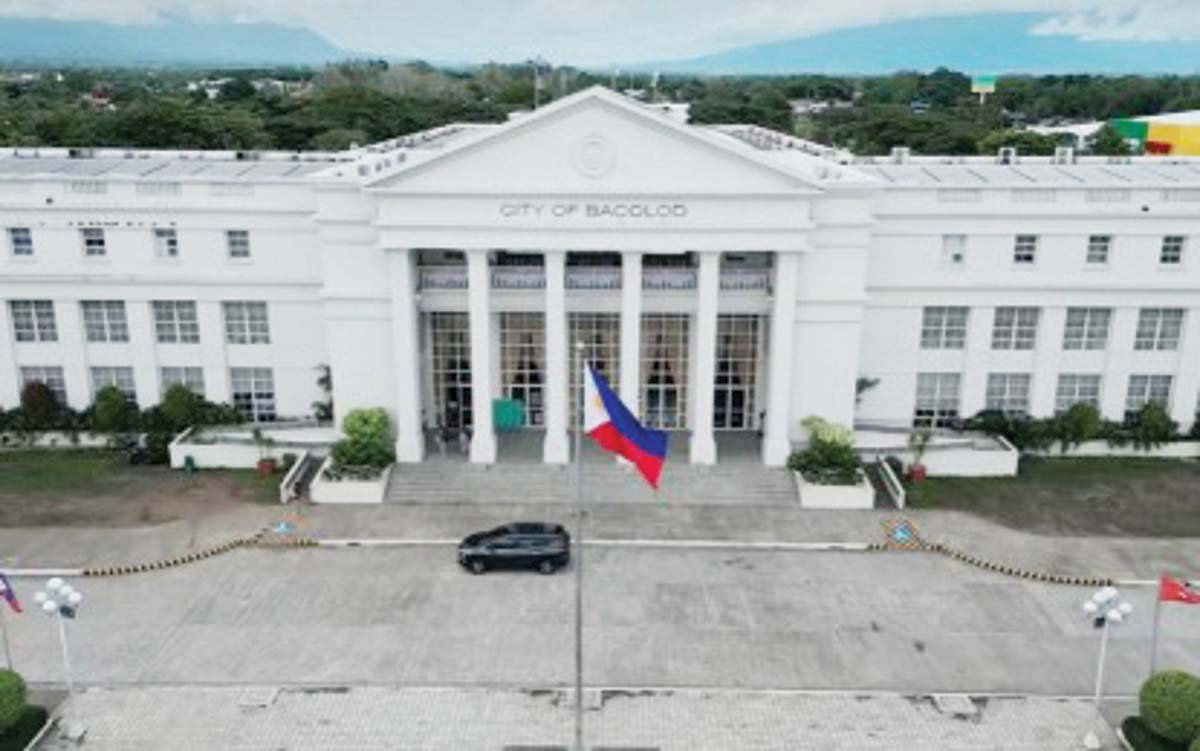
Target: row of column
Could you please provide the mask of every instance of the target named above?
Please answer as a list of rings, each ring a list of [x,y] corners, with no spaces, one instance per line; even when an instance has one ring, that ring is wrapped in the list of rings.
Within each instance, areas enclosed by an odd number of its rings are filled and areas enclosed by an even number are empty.
[[[545,435],[542,458],[548,463],[567,463],[570,459],[569,367],[576,367],[569,341],[565,282],[566,250],[549,250],[545,252]],[[397,408],[398,426],[397,453],[401,461],[421,461],[424,445],[420,416],[420,368],[417,351],[419,316],[415,303],[417,278],[415,251],[401,250],[392,254],[393,326],[396,336]],[[695,388],[690,389],[694,407],[688,459],[695,464],[715,464],[717,457],[713,420],[720,265],[720,251],[699,252],[695,325]],[[490,464],[496,460],[496,441],[492,413],[493,385],[489,262],[487,250],[467,251],[467,266],[473,422],[470,461]],[[641,384],[642,253],[628,250],[622,254],[619,394],[630,410],[636,412]],[[767,410],[763,455],[767,464],[783,464],[790,447],[787,436],[788,377],[773,364],[768,382],[767,404],[783,407]],[[776,289],[770,350],[772,360],[779,365],[791,363],[794,310],[794,267],[781,257],[783,289]]]

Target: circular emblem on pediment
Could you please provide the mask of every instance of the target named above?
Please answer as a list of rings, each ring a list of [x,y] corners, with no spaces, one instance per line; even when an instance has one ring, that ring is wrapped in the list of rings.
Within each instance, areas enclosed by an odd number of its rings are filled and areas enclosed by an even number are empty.
[[[611,143],[603,136],[599,134],[590,134],[578,140],[573,146],[571,158],[576,169],[582,174],[591,178],[600,178],[610,173],[615,166],[616,160],[616,152]]]

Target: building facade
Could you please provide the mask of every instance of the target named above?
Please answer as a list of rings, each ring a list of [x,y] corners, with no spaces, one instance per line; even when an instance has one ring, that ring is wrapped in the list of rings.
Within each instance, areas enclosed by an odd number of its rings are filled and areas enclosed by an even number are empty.
[[[1190,243],[1200,229],[1200,163],[1177,160],[1031,159],[1008,153],[994,159],[858,158],[751,126],[692,126],[607,90],[595,87],[501,125],[455,125],[337,154],[131,153],[15,150],[0,158],[0,224],[6,245],[0,267],[0,405],[15,406],[24,382],[44,380],[72,407],[85,407],[104,384],[122,387],[143,406],[156,403],[168,385],[180,382],[263,421],[311,414],[319,364],[331,366],[336,418],[357,407],[386,406],[393,416],[401,461],[421,461],[430,431],[469,429],[472,461],[496,461],[498,433],[514,429],[538,435],[546,462],[566,462],[579,385],[576,346],[648,423],[686,435],[690,462],[715,463],[722,432],[760,435],[762,461],[781,465],[810,414],[844,424],[947,424],[986,408],[1044,416],[1087,400],[1115,419],[1151,400],[1162,401],[1181,424],[1194,422],[1200,390],[1200,276]]]

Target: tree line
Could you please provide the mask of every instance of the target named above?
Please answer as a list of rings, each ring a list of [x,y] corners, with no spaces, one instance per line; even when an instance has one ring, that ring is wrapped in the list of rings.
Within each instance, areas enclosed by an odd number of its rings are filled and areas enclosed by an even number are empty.
[[[1059,140],[1023,130],[1029,124],[1073,120],[1097,120],[1200,108],[1200,76],[1001,76],[995,93],[980,103],[967,76],[951,70],[861,77],[812,75],[719,77],[617,73],[607,75],[539,64],[510,65],[490,64],[466,70],[439,69],[428,65],[364,61],[311,69],[271,69],[234,71],[101,69],[44,70],[34,78],[0,70],[0,144],[7,146],[109,146],[145,148],[331,150],[385,139],[455,121],[496,121],[597,83],[635,91],[643,98],[690,103],[693,123],[753,123],[863,154],[882,154],[899,145],[930,154],[993,153],[998,146],[1015,145],[1027,153],[1051,153]],[[791,102],[800,98],[825,103],[823,111],[794,115]],[[1105,132],[1097,151],[1120,154],[1125,145],[1114,133]]]

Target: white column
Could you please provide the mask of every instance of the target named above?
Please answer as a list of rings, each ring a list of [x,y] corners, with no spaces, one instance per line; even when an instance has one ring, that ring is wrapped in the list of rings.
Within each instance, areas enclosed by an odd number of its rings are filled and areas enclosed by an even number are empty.
[[[68,405],[75,409],[84,409],[93,402],[92,384],[90,368],[87,356],[87,344],[80,306],[76,299],[54,299],[55,319],[64,375]]]
[[[205,395],[207,400],[219,403],[228,403],[232,401],[229,369],[227,359],[225,327],[221,302],[199,300],[197,304],[197,316],[200,333],[200,342],[199,347],[205,385]]]
[[[1031,415],[1035,417],[1048,417],[1054,414],[1057,398],[1057,385],[1060,372],[1060,359],[1063,348],[1063,341],[1066,312],[1065,307],[1043,307],[1040,317],[1031,394]]]
[[[398,462],[419,462],[423,460],[425,443],[421,423],[420,353],[419,314],[416,302],[417,277],[415,251],[408,249],[388,250],[391,299],[392,346],[393,350],[395,381],[394,410],[396,429],[395,449]]]
[[[9,316],[9,307],[7,303],[0,302],[0,361],[7,364],[0,367],[0,407],[8,409],[20,406],[20,372],[14,347],[12,323]]]
[[[1101,411],[1104,418],[1120,421],[1124,418],[1129,379],[1131,373],[1132,359],[1139,309],[1131,307],[1113,307],[1108,340],[1106,344],[1105,361],[1101,385]]]
[[[622,284],[620,326],[620,397],[629,409],[640,417],[639,399],[641,384],[640,366],[641,354],[642,278],[642,253],[635,251],[624,251],[622,255]]]
[[[141,408],[146,408],[158,404],[161,400],[160,374],[157,358],[157,336],[150,301],[139,300],[126,302],[126,311],[137,401]]]
[[[1200,308],[1185,309],[1185,316],[1182,337],[1179,347],[1178,374],[1172,387],[1171,404],[1171,417],[1179,423],[1182,430],[1187,430],[1195,420],[1197,401],[1200,394]]]
[[[695,380],[691,391],[694,408],[690,445],[690,461],[694,464],[714,464],[717,459],[713,422],[717,327],[720,272],[720,252],[705,251],[700,253],[697,283],[696,346]]]
[[[770,324],[769,373],[762,457],[766,466],[784,466],[791,451],[789,432],[791,404],[789,396],[791,391],[793,351],[799,259],[795,254],[776,253],[772,310]]]
[[[989,372],[989,356],[991,347],[995,308],[982,306],[969,308],[966,333],[960,413],[964,417],[970,417],[984,409],[986,402],[986,389]]]
[[[546,369],[545,404],[545,423],[546,431],[543,450],[543,460],[547,463],[567,463],[570,459],[568,447],[568,335],[565,286],[565,251],[553,250],[544,253],[545,288],[545,365]]]
[[[470,460],[475,463],[494,463],[496,456],[496,442],[493,424],[492,402],[493,398],[492,351],[490,300],[490,277],[487,250],[473,249],[468,252],[469,319],[471,350],[471,373],[473,425],[470,449]]]

